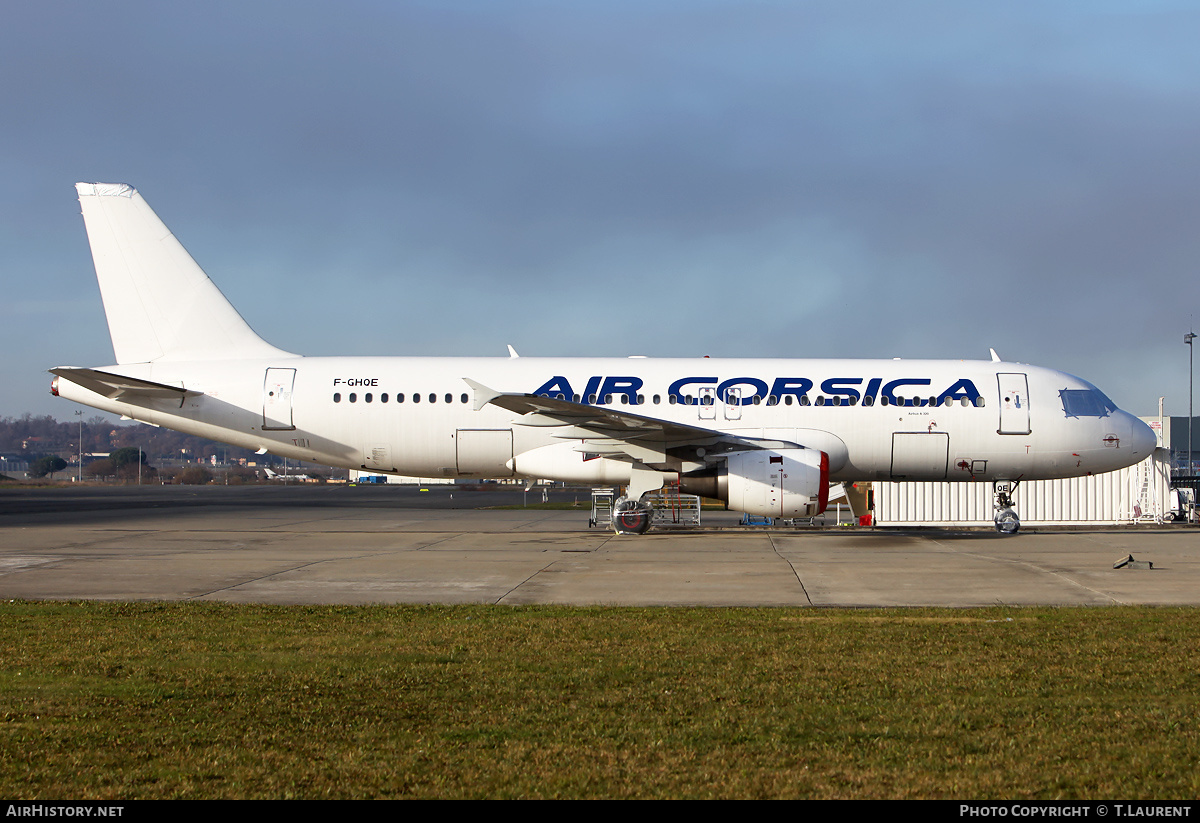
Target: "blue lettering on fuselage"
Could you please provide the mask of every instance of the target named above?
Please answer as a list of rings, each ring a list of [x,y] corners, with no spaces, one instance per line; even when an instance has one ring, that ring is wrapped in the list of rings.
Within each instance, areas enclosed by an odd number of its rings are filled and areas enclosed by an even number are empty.
[[[594,403],[598,399],[603,403],[603,397],[595,398],[603,376],[592,376],[588,381],[583,395],[581,399],[584,404],[589,404]]]
[[[887,398],[890,404],[895,405],[918,405],[913,403],[905,403],[903,398],[898,399],[894,394],[895,389],[901,386],[927,386],[931,384],[931,380],[927,378],[923,379],[911,378],[900,378],[889,382],[883,386],[882,395]]]
[[[678,396],[682,399],[691,396],[683,391],[683,386],[714,384],[718,382],[718,377],[690,377],[677,380],[670,384],[668,391],[668,395]]]
[[[896,397],[896,391],[902,387],[925,387],[933,384],[930,378],[898,378],[884,382],[882,378],[832,377],[821,382],[820,389],[823,394],[833,397],[841,396],[853,403],[870,398],[885,397],[890,405],[926,405],[932,397],[935,404],[940,405],[946,401],[974,400],[981,395],[971,379],[961,378],[936,395],[923,392],[923,401]],[[667,393],[685,403],[685,398],[699,394],[698,387],[715,386],[715,394],[725,402],[732,403],[737,399],[731,396],[729,390],[740,385],[751,390],[740,397],[740,405],[751,405],[756,397],[773,396],[780,399],[789,395],[799,398],[806,397],[815,385],[811,379],[800,377],[774,377],[768,393],[768,381],[758,377],[736,377],[721,381],[719,377],[692,376],[677,379],[670,383]],[[635,376],[612,376],[596,375],[588,378],[584,392],[578,397],[583,404],[603,405],[624,394],[636,405],[645,380]],[[576,395],[568,378],[557,374],[532,392],[537,395],[573,400]],[[860,393],[859,388],[866,380],[866,386]]]
[[[857,389],[848,387],[862,383],[862,378],[831,378],[822,382],[821,387],[823,393],[832,396],[844,396],[856,402],[860,399],[860,395]],[[844,386],[838,384],[849,384]]]
[[[781,398],[786,395],[791,395],[799,399],[807,394],[813,385],[812,381],[806,378],[788,378],[780,377],[775,379],[770,395]]]
[[[638,377],[621,377],[611,376],[606,378],[599,393],[602,398],[623,394],[627,396],[629,403],[638,404],[638,393],[644,382]]]
[[[534,395],[545,396],[561,399],[571,400],[574,396],[570,384],[566,377],[556,376],[535,391]]]
[[[755,396],[766,395],[768,385],[763,381],[756,378],[734,378],[723,382],[718,386],[717,395],[727,403],[742,405],[748,405],[752,403]],[[734,397],[730,396],[728,389],[738,385],[746,385],[753,386],[756,391],[741,396],[739,401]]]
[[[937,398],[937,402],[940,406],[948,398],[955,401],[964,399],[974,402],[976,398],[981,396],[972,381],[968,379],[960,379],[940,394]]]

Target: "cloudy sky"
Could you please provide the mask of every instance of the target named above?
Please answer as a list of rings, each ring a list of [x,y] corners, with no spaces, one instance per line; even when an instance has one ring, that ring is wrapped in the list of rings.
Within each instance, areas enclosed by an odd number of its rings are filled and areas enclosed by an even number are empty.
[[[0,152],[5,190],[0,202],[0,415],[71,414],[73,405],[49,397],[47,367],[111,363],[112,353],[73,184],[79,180],[133,183],[260,335],[282,348],[307,354],[453,354],[598,355],[987,358],[989,346],[1010,360],[1057,367],[1092,380],[1129,411],[1150,415],[1165,394],[1168,413],[1186,414],[1188,361],[1183,335],[1197,320],[1195,277],[1200,255],[1200,4],[1180,2],[816,2],[454,2],[67,2],[5,2],[0,68]]]

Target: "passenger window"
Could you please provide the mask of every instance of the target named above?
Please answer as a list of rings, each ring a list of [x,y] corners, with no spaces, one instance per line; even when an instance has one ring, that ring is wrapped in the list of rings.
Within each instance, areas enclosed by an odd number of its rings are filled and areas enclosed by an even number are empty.
[[[368,403],[372,402],[373,396],[371,393],[366,393],[364,396],[364,402]]]
[[[384,393],[380,395],[380,402],[383,403],[387,403],[388,401],[388,393]]]
[[[350,393],[348,398],[349,402],[353,403],[357,401],[357,397],[356,393]]]
[[[340,403],[341,399],[341,394],[339,393],[334,393],[333,398],[333,402],[338,403]]]
[[[415,393],[414,394],[412,400],[413,403],[419,403],[421,398],[419,394]]]
[[[436,394],[432,393],[428,394],[428,399],[430,403],[436,403]]]
[[[652,400],[653,404],[658,405],[659,405],[661,400],[661,396],[657,394],[653,395]]]
[[[453,402],[452,394],[448,393],[446,393],[444,399],[445,402],[449,404]]]
[[[470,401],[469,400],[468,394],[464,393],[461,396],[461,403],[466,404]]]
[[[398,393],[396,396],[396,403],[402,403],[405,401],[405,397],[404,393]]]

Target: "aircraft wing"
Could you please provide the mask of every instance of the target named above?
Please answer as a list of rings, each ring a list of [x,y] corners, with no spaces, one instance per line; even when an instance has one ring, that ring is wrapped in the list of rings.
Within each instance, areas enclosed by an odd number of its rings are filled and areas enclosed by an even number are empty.
[[[614,453],[624,453],[638,460],[647,447],[653,451],[685,447],[703,447],[710,453],[750,449],[796,448],[798,444],[785,441],[740,437],[727,432],[659,419],[616,409],[610,406],[595,406],[530,394],[498,392],[470,379],[463,378],[475,392],[475,410],[489,404],[523,415],[517,425],[556,427],[573,427],[584,430],[586,451],[604,452],[603,444],[607,442]],[[563,439],[580,439],[579,433],[563,433]]]
[[[186,397],[197,396],[203,393],[177,386],[134,378],[94,369],[74,367],[58,367],[48,370],[53,374],[70,381],[91,391],[111,399],[117,399],[132,395],[151,398],[166,398],[177,399],[181,402]]]

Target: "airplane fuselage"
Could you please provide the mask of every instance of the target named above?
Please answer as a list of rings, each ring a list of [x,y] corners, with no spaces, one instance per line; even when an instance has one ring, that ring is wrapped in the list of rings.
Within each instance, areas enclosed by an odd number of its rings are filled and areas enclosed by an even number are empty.
[[[1154,440],[1142,422],[1115,407],[1088,382],[1059,371],[1014,363],[979,361],[589,358],[284,357],[270,360],[163,362],[105,367],[105,371],[185,388],[196,393],[185,398],[110,399],[64,380],[57,386],[61,396],[134,419],[288,457],[348,468],[407,475],[470,478],[538,477],[583,482],[628,482],[628,465],[594,446],[595,434],[553,421],[538,421],[489,404],[476,408],[474,391],[464,378],[508,392],[540,395],[749,438],[795,442],[828,453],[830,480],[1007,480],[1073,477],[1119,469],[1148,455]],[[704,454],[665,455],[658,468],[684,472],[703,466]]]

